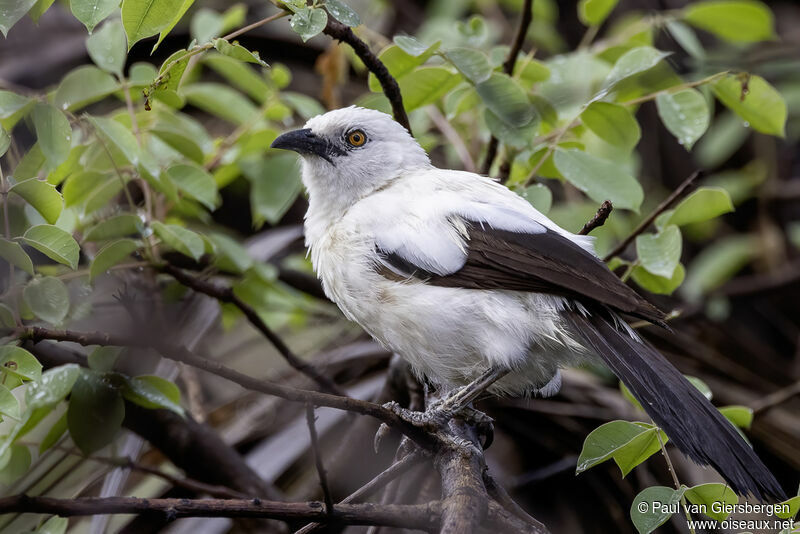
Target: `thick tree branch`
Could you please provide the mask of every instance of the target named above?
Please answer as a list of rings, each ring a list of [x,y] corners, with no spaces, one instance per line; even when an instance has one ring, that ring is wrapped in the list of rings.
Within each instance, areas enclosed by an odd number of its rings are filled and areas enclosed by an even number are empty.
[[[196,277],[170,264],[163,264],[158,268],[163,272],[170,275],[183,285],[201,293],[216,299],[221,302],[233,304],[241,311],[252,325],[263,334],[283,357],[290,366],[317,382],[323,390],[335,395],[345,396],[333,381],[319,372],[315,367],[296,356],[280,337],[263,321],[257,311],[240,299],[230,287],[222,287],[210,282]]]
[[[609,200],[605,200],[602,204],[592,219],[587,222],[578,233],[580,235],[588,235],[593,230],[598,227],[603,226],[613,209],[612,203]]]
[[[659,215],[671,207],[677,201],[685,195],[700,175],[699,171],[696,171],[687,178],[649,215],[635,228],[633,232],[624,239],[610,252],[602,260],[608,261],[615,256],[621,254],[634,239],[648,228]]]
[[[532,18],[532,0],[524,0],[520,22],[514,40],[507,57],[503,64],[503,72],[512,77],[518,55],[524,43]],[[488,145],[487,152],[481,172],[488,175],[496,157],[499,144],[498,138],[492,136]]]
[[[409,133],[412,133],[407,114],[403,104],[402,95],[398,83],[385,66],[370,49],[368,45],[353,33],[352,29],[329,16],[328,21],[323,33],[337,40],[349,44],[368,69],[377,77],[385,95],[390,102],[395,120],[405,127]]]
[[[486,517],[489,501],[482,479],[482,474],[485,468],[482,455],[479,448],[478,439],[473,430],[461,421],[453,420],[450,424],[451,429],[463,443],[471,443],[470,447],[454,449],[444,452],[435,460],[441,476],[443,500],[442,509],[441,534],[470,534],[478,529]]]
[[[378,525],[415,528],[432,532],[438,527],[441,504],[437,501],[419,505],[386,505],[378,507],[373,504],[336,504],[331,515],[327,515],[322,502],[292,502],[288,503],[255,499],[150,499],[131,497],[87,498],[65,499],[18,495],[0,498],[0,513],[31,513],[54,514],[64,517],[115,514],[160,514],[171,520],[183,517],[226,517],[269,518],[287,521],[302,520],[328,521],[341,524],[364,525]]]

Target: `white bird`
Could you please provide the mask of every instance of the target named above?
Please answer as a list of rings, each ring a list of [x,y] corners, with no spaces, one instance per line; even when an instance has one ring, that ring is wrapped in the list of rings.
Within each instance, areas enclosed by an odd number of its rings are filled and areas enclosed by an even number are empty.
[[[301,129],[280,135],[271,147],[293,150],[302,155],[302,178],[310,199],[304,229],[313,264],[327,296],[380,343],[408,360],[415,372],[446,389],[473,383],[456,394],[469,400],[499,376],[489,390],[497,394],[550,396],[557,392],[561,382],[559,369],[599,356],[629,388],[650,415],[680,449],[699,464],[715,466],[737,492],[762,498],[783,496],[780,485],[726,419],[668,361],[638,337],[619,316],[623,314],[663,324],[664,315],[616,277],[594,253],[592,238],[563,230],[517,194],[489,178],[472,173],[434,168],[424,150],[401,125],[384,113],[351,106],[314,117]]]

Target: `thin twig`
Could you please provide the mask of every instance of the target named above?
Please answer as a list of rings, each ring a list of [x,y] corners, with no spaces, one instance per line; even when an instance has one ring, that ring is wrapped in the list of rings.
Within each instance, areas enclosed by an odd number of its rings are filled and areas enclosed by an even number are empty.
[[[350,503],[368,495],[403,474],[416,465],[425,457],[418,450],[405,456],[357,490],[341,501],[340,504],[345,504]],[[309,534],[316,531],[324,525],[321,523],[309,523],[294,533],[297,534]]]
[[[465,170],[471,172],[476,172],[476,167],[467,147],[463,140],[458,133],[442,114],[436,106],[431,105],[426,107],[426,112],[434,124],[450,143],[461,161]]]
[[[240,299],[230,287],[221,287],[213,283],[197,278],[170,264],[165,264],[160,267],[161,271],[170,275],[181,284],[198,292],[214,298],[223,303],[229,303],[234,305],[243,313],[250,323],[268,339],[288,363],[292,367],[315,381],[324,390],[335,395],[345,395],[332,380],[322,374],[314,367],[296,356],[280,337],[265,323],[256,310]]]
[[[520,22],[513,43],[503,64],[503,72],[508,75],[512,76],[519,53],[524,43],[532,17],[532,0],[524,0]],[[482,174],[488,174],[490,171],[496,157],[499,144],[498,138],[492,136],[489,143],[486,156],[481,171]]]
[[[322,460],[315,423],[314,405],[310,404],[306,404],[306,421],[308,426],[310,438],[311,449],[315,460],[315,464],[319,479],[320,485],[322,489],[326,512],[330,515],[333,511],[333,502],[327,480],[327,475]]]
[[[547,528],[540,522],[524,511],[520,505],[513,500],[504,487],[497,483],[497,481],[491,476],[487,470],[483,474],[484,484],[489,495],[500,505],[514,515],[529,525],[536,532],[542,534],[548,534]]]
[[[172,520],[183,517],[235,517],[268,518],[290,521],[299,520],[326,520],[326,513],[321,502],[279,502],[256,499],[151,499],[131,497],[90,497],[66,499],[21,495],[0,498],[0,513],[30,513],[53,514],[65,517],[116,514],[157,514]],[[433,531],[438,526],[442,503],[436,502],[417,505],[389,505],[378,507],[372,504],[343,504],[334,506],[333,516],[339,524],[368,525],[376,524]]]
[[[665,446],[665,444],[661,436],[661,428],[656,428],[656,434],[661,450],[674,483],[676,491],[681,489],[681,485],[677,477],[675,470]],[[685,497],[681,495],[680,502],[684,511],[691,534],[695,534],[695,530],[692,526],[692,518],[687,506]]]
[[[385,95],[390,102],[395,120],[406,128],[408,132],[412,133],[407,114],[403,104],[402,95],[398,83],[385,66],[371,50],[367,44],[353,33],[352,29],[329,16],[328,21],[323,33],[337,40],[348,43],[370,72],[374,74],[381,86]]]
[[[753,412],[756,413],[763,411],[769,408],[782,403],[796,395],[800,394],[800,381],[797,381],[770,394],[754,401],[751,405]]]
[[[700,171],[696,171],[688,177],[663,201],[657,206],[655,210],[638,225],[631,234],[624,239],[610,252],[604,257],[604,261],[607,261],[623,252],[634,239],[648,228],[659,215],[671,207],[674,203],[685,195],[700,175]]]
[[[613,209],[612,203],[608,200],[605,200],[602,204],[592,219],[587,222],[578,233],[580,235],[587,235],[596,228],[603,226]]]

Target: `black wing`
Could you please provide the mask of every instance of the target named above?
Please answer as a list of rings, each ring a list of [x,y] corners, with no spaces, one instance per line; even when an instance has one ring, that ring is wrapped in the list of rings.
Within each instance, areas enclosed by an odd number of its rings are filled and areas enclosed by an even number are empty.
[[[548,229],[540,233],[519,233],[492,228],[484,224],[467,221],[468,226],[467,257],[462,269],[450,274],[440,275],[427,271],[403,255],[377,250],[393,273],[417,277],[432,285],[478,289],[499,289],[556,294],[582,301],[601,303],[615,310],[663,325],[664,314],[620,280],[602,261],[562,235]]]

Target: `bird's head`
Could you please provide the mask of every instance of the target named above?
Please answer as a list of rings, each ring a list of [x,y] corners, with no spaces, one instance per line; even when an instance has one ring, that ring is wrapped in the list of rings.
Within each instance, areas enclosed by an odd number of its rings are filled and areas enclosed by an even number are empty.
[[[406,129],[387,114],[374,110],[352,106],[313,117],[300,129],[281,134],[272,144],[272,148],[292,150],[300,154],[303,166],[303,179],[312,202],[317,201],[333,202],[343,208],[384,185],[405,171],[429,166],[430,162],[426,153]],[[326,198],[313,198],[319,195]]]

